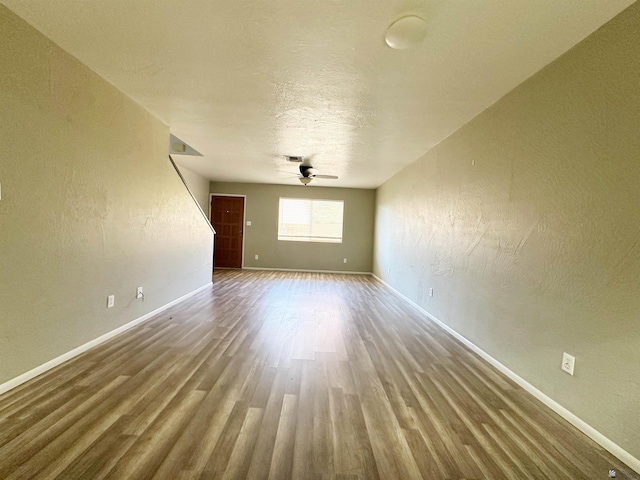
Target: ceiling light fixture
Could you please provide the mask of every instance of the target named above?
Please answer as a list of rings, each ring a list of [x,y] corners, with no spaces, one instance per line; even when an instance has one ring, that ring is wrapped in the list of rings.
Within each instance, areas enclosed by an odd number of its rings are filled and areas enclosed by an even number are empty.
[[[422,42],[426,35],[427,31],[427,26],[425,20],[415,15],[408,15],[397,20],[389,26],[385,35],[385,40],[388,46],[394,49],[407,49],[417,45]]]

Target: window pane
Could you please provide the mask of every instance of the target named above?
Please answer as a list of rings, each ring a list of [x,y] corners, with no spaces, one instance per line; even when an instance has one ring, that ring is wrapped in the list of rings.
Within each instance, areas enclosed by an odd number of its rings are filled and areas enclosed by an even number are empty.
[[[280,198],[279,213],[278,239],[289,241],[323,242],[342,243],[343,219],[343,213],[344,201],[286,198]]]

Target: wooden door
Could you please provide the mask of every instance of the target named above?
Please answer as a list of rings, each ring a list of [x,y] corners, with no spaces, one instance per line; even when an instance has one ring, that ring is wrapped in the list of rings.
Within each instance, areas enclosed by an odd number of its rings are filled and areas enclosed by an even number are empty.
[[[211,222],[216,232],[216,236],[214,256],[215,267],[232,268],[242,268],[242,257],[244,214],[244,197],[217,196],[213,195],[211,201]]]

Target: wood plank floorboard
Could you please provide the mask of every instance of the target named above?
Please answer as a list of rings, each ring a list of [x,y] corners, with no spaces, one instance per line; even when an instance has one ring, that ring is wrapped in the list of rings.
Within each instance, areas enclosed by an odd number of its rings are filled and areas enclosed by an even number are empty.
[[[589,479],[608,478],[609,469],[616,469],[618,479],[639,478],[630,469],[493,368],[378,281],[368,276],[309,273],[222,270],[215,273],[213,286],[103,344],[0,396],[0,479],[189,479],[338,480]]]

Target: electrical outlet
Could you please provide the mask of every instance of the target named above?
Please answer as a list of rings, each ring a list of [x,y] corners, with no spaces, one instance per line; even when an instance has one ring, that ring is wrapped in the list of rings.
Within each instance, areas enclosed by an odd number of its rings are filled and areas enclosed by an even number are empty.
[[[563,352],[562,362],[561,366],[562,370],[572,375],[574,374],[575,361],[575,357],[574,357],[570,355],[565,352],[564,354]]]
[[[429,297],[433,297],[433,288],[429,288]]]
[[[107,308],[111,308],[114,307],[115,303],[115,295],[109,295],[107,301]]]
[[[138,287],[136,291],[136,298],[139,299],[144,298],[143,289],[143,287]]]
[[[344,264],[348,263],[347,262],[347,258],[344,258],[343,261]]]
[[[258,260],[259,259],[259,255],[256,254],[255,256],[255,260]]]

